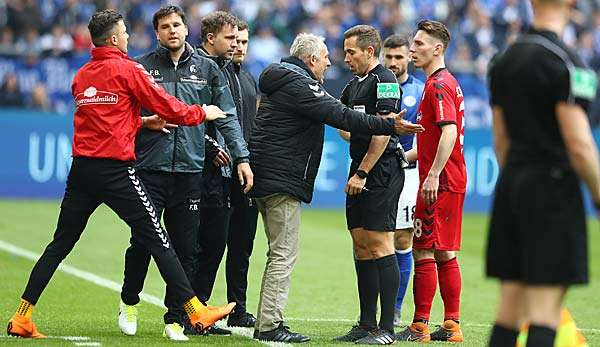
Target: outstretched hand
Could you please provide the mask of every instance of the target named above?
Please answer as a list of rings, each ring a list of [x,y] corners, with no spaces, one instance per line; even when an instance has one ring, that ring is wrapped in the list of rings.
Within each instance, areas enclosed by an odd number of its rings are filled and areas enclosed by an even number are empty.
[[[148,129],[156,131],[160,131],[164,133],[168,134],[171,132],[167,129],[179,127],[175,124],[172,124],[167,122],[156,114],[150,116],[142,117],[142,126]]]
[[[395,132],[399,135],[406,135],[418,133],[422,132],[425,130],[423,126],[419,124],[414,124],[410,122],[403,119],[403,118],[407,111],[404,109],[398,113],[391,113],[385,117],[394,119],[394,124]]]
[[[206,121],[210,121],[221,118],[225,118],[226,117],[225,112],[221,110],[218,106],[212,105],[203,105],[202,107],[206,115],[205,118]]]

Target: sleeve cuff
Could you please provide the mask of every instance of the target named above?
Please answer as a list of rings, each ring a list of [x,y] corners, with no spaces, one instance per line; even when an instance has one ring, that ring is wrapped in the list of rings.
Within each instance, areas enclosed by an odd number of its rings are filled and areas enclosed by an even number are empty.
[[[238,158],[235,163],[236,165],[236,166],[241,163],[249,163],[250,161],[248,157],[240,157],[242,158]]]
[[[442,122],[437,122],[437,125],[441,127],[442,126],[450,124],[456,124],[456,121],[440,121]]]

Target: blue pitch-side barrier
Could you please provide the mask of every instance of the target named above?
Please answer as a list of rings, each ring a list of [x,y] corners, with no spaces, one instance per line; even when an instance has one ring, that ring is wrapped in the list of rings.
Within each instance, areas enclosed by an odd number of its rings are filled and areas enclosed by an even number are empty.
[[[0,118],[3,130],[0,139],[0,147],[4,150],[0,172],[0,197],[37,198],[61,198],[71,162],[72,118],[58,115],[17,110],[0,110]],[[465,146],[464,150],[468,171],[468,187],[465,208],[466,212],[488,212],[491,202],[491,198],[499,171],[492,146],[491,130],[468,130],[465,134]],[[311,207],[344,207],[344,192],[349,162],[347,143],[340,139],[335,129],[327,127],[323,156],[315,187],[315,194]],[[598,140],[600,134],[596,132]]]

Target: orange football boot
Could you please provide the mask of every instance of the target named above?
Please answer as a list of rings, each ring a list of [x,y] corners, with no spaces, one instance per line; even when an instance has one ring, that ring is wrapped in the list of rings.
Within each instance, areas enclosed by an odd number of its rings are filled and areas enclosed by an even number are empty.
[[[446,320],[438,329],[431,334],[431,340],[433,341],[458,342],[464,342],[464,337],[459,324],[453,320]]]
[[[9,336],[13,336],[25,338],[46,338],[46,336],[42,334],[37,330],[36,326],[31,319],[20,316],[14,315],[8,323],[7,329],[7,333]]]
[[[202,306],[199,310],[195,312],[191,315],[189,317],[191,323],[199,333],[207,329],[215,323],[220,320],[224,318],[231,313],[236,304],[234,302],[228,304],[224,306]]]
[[[406,341],[423,342],[427,342],[431,341],[431,336],[430,331],[428,325],[422,322],[414,322],[405,329],[405,330],[398,333],[394,336],[397,341]]]

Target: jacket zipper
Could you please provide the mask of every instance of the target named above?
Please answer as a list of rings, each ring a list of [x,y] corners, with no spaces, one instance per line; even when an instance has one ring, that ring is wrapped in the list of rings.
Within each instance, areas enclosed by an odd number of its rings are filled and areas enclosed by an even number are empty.
[[[173,134],[174,138],[174,142],[172,162],[172,172],[175,172],[175,170],[176,154],[177,148],[178,128],[173,128],[174,132]],[[175,98],[178,98],[178,91],[177,86],[178,88],[178,83],[177,78],[178,80],[177,72],[177,68],[175,65],[174,69],[175,75]]]
[[[310,152],[309,155],[305,169],[304,174],[304,175],[303,179],[306,180],[307,178],[307,173],[310,163],[311,158],[312,156],[312,152]]]
[[[232,72],[234,78],[237,86],[237,97],[240,108],[238,116],[242,133],[242,137],[243,137],[245,125],[244,112],[244,106],[243,99],[242,90],[239,78],[235,71],[234,67],[231,72]]]

